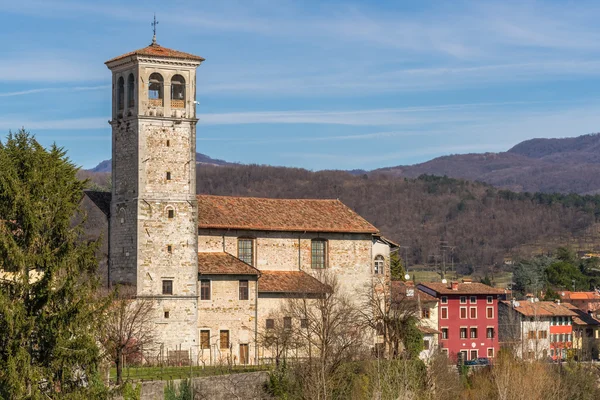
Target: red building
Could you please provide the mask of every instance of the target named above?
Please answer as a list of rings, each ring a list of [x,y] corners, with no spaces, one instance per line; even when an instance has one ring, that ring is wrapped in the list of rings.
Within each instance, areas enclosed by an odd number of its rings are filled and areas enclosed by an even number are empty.
[[[475,283],[465,279],[462,283],[456,282],[445,283],[439,282],[422,283],[418,285],[419,289],[439,299],[438,324],[438,329],[441,333],[439,339],[440,349],[454,359],[462,352],[463,360],[472,360],[478,358],[494,358],[499,348],[498,333],[498,297],[504,295],[504,290],[496,289],[481,283]]]

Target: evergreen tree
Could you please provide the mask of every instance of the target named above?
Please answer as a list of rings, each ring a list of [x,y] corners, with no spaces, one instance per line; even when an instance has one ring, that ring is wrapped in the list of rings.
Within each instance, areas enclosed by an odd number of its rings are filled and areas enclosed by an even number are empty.
[[[83,240],[79,207],[85,183],[76,179],[77,167],[67,158],[64,149],[52,145],[47,151],[27,132],[21,130],[15,134],[9,134],[5,143],[0,143],[0,272],[0,391],[0,398],[38,399],[45,398],[98,398],[103,396],[103,389],[97,378],[100,356],[94,335],[103,303],[96,301],[97,277],[96,243]]]
[[[405,277],[405,269],[402,261],[396,252],[390,253],[390,260],[391,280],[405,280],[404,275]]]

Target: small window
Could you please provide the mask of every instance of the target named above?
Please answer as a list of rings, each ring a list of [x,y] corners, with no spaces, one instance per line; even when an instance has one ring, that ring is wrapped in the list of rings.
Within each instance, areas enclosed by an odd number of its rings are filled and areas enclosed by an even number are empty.
[[[230,344],[229,341],[229,331],[227,330],[221,330],[220,333],[220,349],[228,349]]]
[[[471,327],[470,330],[470,338],[472,339],[476,339],[478,336],[478,331],[476,327]]]
[[[253,239],[244,238],[240,238],[238,241],[238,259],[252,266],[253,264]]]
[[[476,360],[478,357],[478,350],[471,350],[470,352],[471,360]]]
[[[200,299],[203,300],[210,300],[211,298],[211,281],[209,280],[203,279],[202,281],[201,279]]]
[[[529,330],[528,333],[528,339],[532,340],[536,339],[536,331],[534,330]]]
[[[430,310],[429,308],[423,308],[421,311],[421,318],[425,319],[429,319],[431,315]]]
[[[442,296],[441,299],[441,304],[447,304],[448,302],[448,297],[446,296]]]
[[[487,357],[489,358],[493,358],[494,356],[494,348],[488,348],[487,351]]]
[[[166,173],[166,180],[171,180],[171,173],[172,172],[168,171]]]
[[[488,327],[486,330],[486,337],[489,339],[493,339],[494,337],[494,328],[492,327]]]
[[[170,317],[170,312],[168,311],[164,311],[164,318],[167,319]]]
[[[162,283],[162,294],[165,295],[172,295],[173,293],[173,281],[171,280],[163,280]]]
[[[384,258],[382,255],[378,255],[375,257],[374,264],[374,274],[384,274],[384,270],[385,262]]]
[[[460,296],[460,304],[466,304],[467,302],[467,297],[465,296]]]
[[[169,147],[170,147],[170,140],[166,140],[166,146]]]
[[[423,343],[423,350],[429,350],[430,348],[430,341],[428,340],[424,340]]]
[[[460,338],[462,339],[466,339],[467,337],[467,329],[466,327],[464,328],[460,328]]]
[[[283,320],[283,325],[284,329],[291,329],[292,327],[292,318],[290,317],[284,317]]]
[[[539,330],[538,333],[538,338],[541,339],[547,339],[547,331],[545,330]]]
[[[135,79],[133,74],[130,74],[128,78],[127,90],[128,106],[129,108],[134,107],[135,103]]]
[[[493,304],[493,296],[487,296],[487,304]]]
[[[167,252],[170,254],[172,254],[172,245],[167,245]]]
[[[117,106],[118,110],[123,110],[124,108],[125,96],[124,83],[124,79],[125,78],[121,77],[118,79],[117,86]]]
[[[447,328],[443,328],[441,329],[442,339],[448,339],[449,337],[449,329]]]
[[[470,296],[470,303],[472,304],[476,304],[477,302],[477,297],[475,296]]]
[[[304,329],[308,328],[308,319],[304,318],[300,320],[300,328]]]
[[[169,219],[175,218],[174,217],[174,210],[170,208],[169,210],[168,208],[167,214]]]
[[[239,283],[239,300],[248,300],[249,298],[249,284],[248,280],[240,280]]]
[[[441,319],[448,319],[448,308],[446,307],[442,307],[441,310]]]
[[[200,341],[201,349],[206,349],[210,348],[210,331],[208,330],[201,330],[200,335]]]
[[[473,319],[477,319],[477,308],[475,307],[470,307],[470,318]]]
[[[314,239],[311,243],[311,267],[317,269],[323,269],[327,267],[327,241],[320,239]]]
[[[266,329],[274,329],[274,319],[266,319]]]
[[[487,319],[493,319],[494,317],[494,308],[492,307],[487,307],[486,309],[486,313]]]
[[[460,319],[466,319],[467,317],[467,307],[460,307]]]

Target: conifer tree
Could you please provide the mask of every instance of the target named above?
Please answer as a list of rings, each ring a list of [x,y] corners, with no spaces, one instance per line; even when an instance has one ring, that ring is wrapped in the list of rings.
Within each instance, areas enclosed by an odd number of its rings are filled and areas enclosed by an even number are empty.
[[[64,150],[54,145],[47,149],[40,145],[34,137],[22,129],[15,134],[9,133],[5,143],[0,143],[0,278],[0,398],[12,399],[67,398],[98,398],[103,396],[103,388],[97,379],[100,354],[94,335],[103,303],[96,298],[97,280],[96,274],[97,262],[95,255],[97,243],[83,240],[81,223],[82,217],[79,207],[85,183],[75,178],[78,168],[67,158]]]

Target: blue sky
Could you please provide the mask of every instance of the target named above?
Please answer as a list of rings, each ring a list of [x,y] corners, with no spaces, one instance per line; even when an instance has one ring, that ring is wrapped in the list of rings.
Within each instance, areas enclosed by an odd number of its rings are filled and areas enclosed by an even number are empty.
[[[110,73],[103,64],[107,59],[150,44],[152,12],[158,14],[158,44],[206,57],[198,72],[198,150],[212,157],[241,162],[302,167],[310,169],[366,169],[421,162],[445,154],[506,150],[520,141],[536,137],[567,137],[600,131],[600,3],[580,1],[484,1],[461,2],[231,0],[211,1],[142,1],[0,0],[2,51],[0,55],[0,131],[5,132],[24,126],[44,144],[56,143],[67,148],[72,159],[87,169],[110,157]]]

